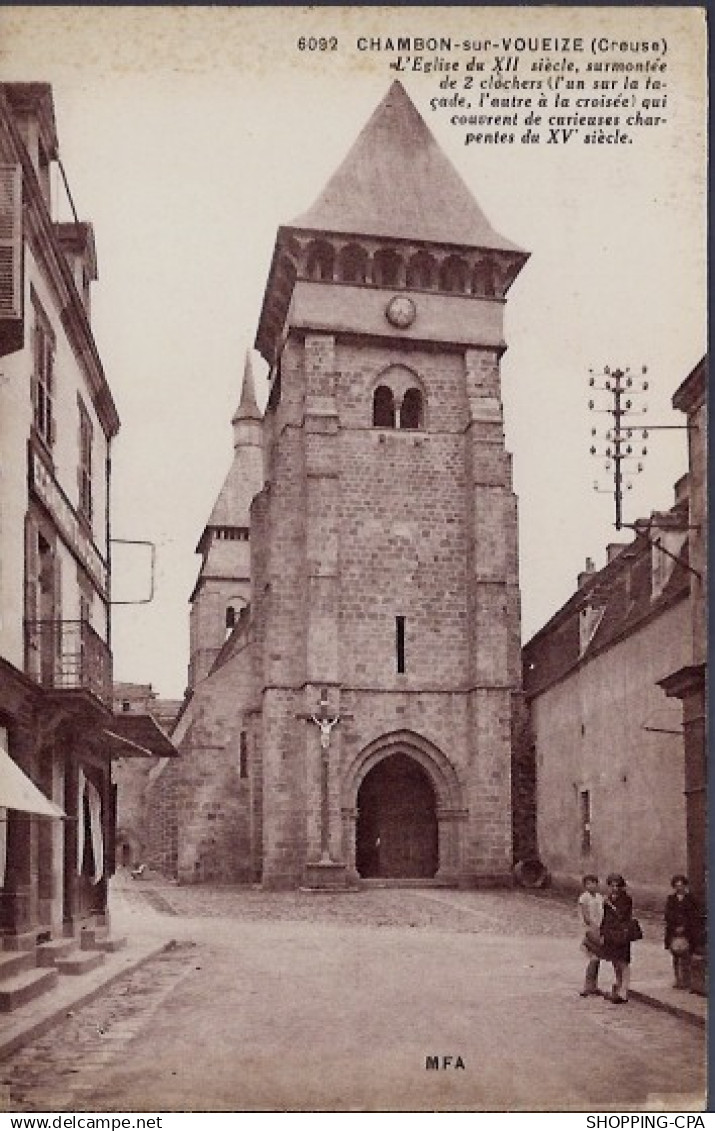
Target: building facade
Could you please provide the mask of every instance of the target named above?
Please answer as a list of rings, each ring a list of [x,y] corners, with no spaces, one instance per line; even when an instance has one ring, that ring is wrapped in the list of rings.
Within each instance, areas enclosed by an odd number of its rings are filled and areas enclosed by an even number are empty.
[[[691,569],[688,576],[691,650],[683,666],[675,668],[658,682],[666,694],[682,703],[683,747],[685,786],[687,854],[687,870],[694,894],[705,908],[707,899],[707,697],[707,593],[708,583],[707,530],[708,358],[703,358],[673,395],[673,407],[684,413],[687,418],[690,490],[689,539]]]
[[[528,256],[494,231],[399,84],[394,83],[312,209],[278,232],[255,344],[270,368],[268,402],[262,421],[251,417],[252,436],[261,434],[262,462],[246,535],[250,558],[250,601],[202,682],[193,682],[174,736],[184,757],[156,778],[157,814],[167,793],[175,817],[174,867],[180,879],[245,878],[273,887],[342,885],[346,880],[427,878],[466,885],[504,881],[512,866],[511,741],[515,698],[521,685],[516,503],[504,441],[499,370],[506,294]],[[209,578],[194,594],[193,624],[200,622],[196,607]],[[224,518],[207,529],[230,528]]]
[[[21,946],[41,932],[73,932],[81,920],[106,909],[106,884],[112,856],[113,809],[109,753],[100,740],[103,722],[111,717],[109,518],[110,445],[120,423],[91,332],[90,288],[97,275],[92,225],[54,223],[50,193],[50,166],[59,156],[51,89],[45,84],[12,84],[0,87],[0,157],[3,247],[0,408],[0,524],[3,532],[0,577],[1,656],[0,665],[0,733],[11,758],[71,818],[62,822],[7,810],[7,859],[0,911],[4,941]]]
[[[35,816],[5,799],[0,779],[2,887],[0,894],[0,937],[5,948],[24,949],[49,936],[77,934],[81,926],[105,919],[108,882],[114,862],[114,797],[110,763],[117,750],[138,749],[112,709],[110,507],[111,445],[120,423],[94,339],[90,319],[90,291],[98,271],[92,226],[85,222],[56,223],[51,192],[51,167],[60,160],[52,91],[46,83],[0,83],[0,570],[0,745],[15,765],[65,815],[63,819]],[[171,754],[168,741],[154,750]]]
[[[637,895],[661,907],[673,873],[686,870],[686,804],[679,706],[666,700],[658,684],[673,670],[688,662],[692,647],[692,622],[689,602],[690,482],[687,476],[677,483],[674,508],[638,522],[632,543],[609,545],[607,566],[597,572],[589,559],[573,596],[523,648],[524,689],[529,718],[518,758],[533,767],[536,786],[537,855],[558,885],[576,887],[584,873],[622,872]]]
[[[148,753],[143,757],[137,756],[139,752],[135,749],[130,755],[114,757],[112,774],[116,797],[115,867],[131,868],[144,863],[147,853],[147,835],[145,805],[145,797],[150,774],[160,760],[160,755]],[[151,717],[166,735],[170,735],[182,701],[159,698],[150,684],[139,684],[116,681],[113,686],[114,710],[117,715]]]

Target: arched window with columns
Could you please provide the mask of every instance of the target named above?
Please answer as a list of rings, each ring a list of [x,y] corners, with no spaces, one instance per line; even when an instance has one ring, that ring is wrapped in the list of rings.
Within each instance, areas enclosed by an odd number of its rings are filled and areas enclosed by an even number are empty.
[[[392,365],[380,373],[377,378],[372,397],[372,423],[374,427],[393,428],[404,430],[417,430],[425,428],[426,408],[426,395],[419,377],[414,371],[402,365]]]

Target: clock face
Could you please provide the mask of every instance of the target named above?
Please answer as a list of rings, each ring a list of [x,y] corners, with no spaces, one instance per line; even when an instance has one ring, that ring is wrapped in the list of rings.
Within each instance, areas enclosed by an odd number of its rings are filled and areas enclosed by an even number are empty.
[[[412,299],[407,296],[396,296],[391,299],[386,308],[385,314],[389,322],[394,326],[398,328],[406,328],[410,326],[416,317],[416,308]]]

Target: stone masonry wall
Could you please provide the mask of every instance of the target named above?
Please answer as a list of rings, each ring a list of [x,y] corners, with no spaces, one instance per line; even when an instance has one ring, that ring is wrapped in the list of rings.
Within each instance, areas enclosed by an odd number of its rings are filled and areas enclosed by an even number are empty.
[[[150,869],[155,870],[168,877],[177,878],[178,844],[178,827],[177,790],[179,775],[179,767],[176,759],[164,759],[149,776],[146,787],[144,813],[146,836],[144,861]]]
[[[166,762],[147,790],[147,822],[150,847],[147,862],[150,866],[185,883],[213,880],[238,882],[253,879],[250,828],[250,761],[244,777],[240,776],[241,731],[247,732],[248,724],[244,710],[252,694],[251,642],[246,638],[229,659],[198,686],[186,707],[177,731],[179,758]]]

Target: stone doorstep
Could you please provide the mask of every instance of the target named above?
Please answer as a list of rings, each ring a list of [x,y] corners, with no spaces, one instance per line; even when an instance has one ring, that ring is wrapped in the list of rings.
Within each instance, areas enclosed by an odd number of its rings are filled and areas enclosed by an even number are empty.
[[[127,936],[108,936],[104,938],[95,939],[94,945],[92,949],[106,953],[114,953],[126,947],[128,942]]]
[[[94,969],[105,961],[105,954],[97,950],[90,951],[79,951],[66,957],[60,957],[55,960],[54,968],[61,973],[71,975],[81,975]]]
[[[20,972],[5,978],[0,986],[0,1012],[8,1013],[39,996],[56,985],[58,978],[58,970],[51,968],[36,968]]]
[[[84,928],[80,935],[80,949],[85,952],[100,951],[107,953],[114,953],[123,948],[127,945],[127,936],[111,936],[107,928]]]
[[[9,951],[14,952],[31,950],[34,954],[37,938],[37,929],[23,933],[3,935],[0,940],[0,944],[3,953]]]
[[[36,965],[35,952],[27,950],[22,951],[4,952],[0,951],[0,985],[8,977],[27,969],[34,969]]]
[[[55,965],[57,959],[67,956],[76,946],[76,940],[71,937],[55,939],[47,942],[38,944],[36,950],[36,965],[42,967],[51,967]]]
[[[169,937],[164,940],[141,943],[134,942],[126,955],[108,955],[106,965],[102,964],[105,956],[101,953],[99,967],[90,971],[85,979],[68,978],[62,980],[55,969],[33,970],[34,974],[49,975],[54,981],[47,987],[53,991],[45,995],[39,994],[37,1000],[27,1001],[26,1009],[4,1016],[0,1012],[0,1061],[49,1030],[71,1010],[77,1009],[98,997],[113,983],[129,974],[174,944]]]

